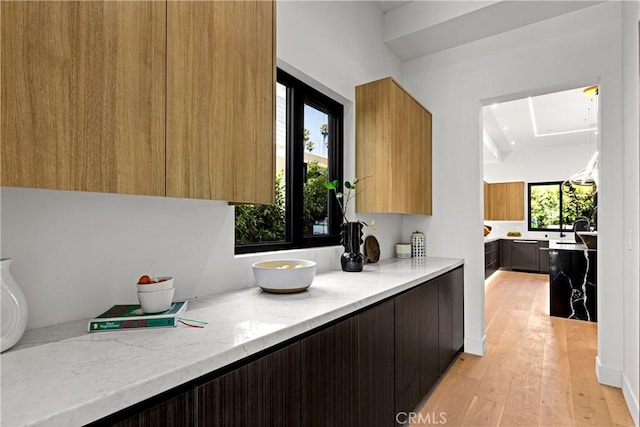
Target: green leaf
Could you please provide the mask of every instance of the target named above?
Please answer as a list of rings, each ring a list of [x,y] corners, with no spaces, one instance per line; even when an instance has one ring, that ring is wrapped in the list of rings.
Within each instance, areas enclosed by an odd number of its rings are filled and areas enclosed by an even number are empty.
[[[353,183],[354,188],[356,184],[360,181],[359,178],[355,178],[353,182]]]
[[[348,181],[344,181],[346,182],[344,184],[345,188],[350,189],[354,188],[352,186],[352,184]]]
[[[336,192],[336,199],[337,197],[339,199],[343,197],[343,193],[341,192]]]

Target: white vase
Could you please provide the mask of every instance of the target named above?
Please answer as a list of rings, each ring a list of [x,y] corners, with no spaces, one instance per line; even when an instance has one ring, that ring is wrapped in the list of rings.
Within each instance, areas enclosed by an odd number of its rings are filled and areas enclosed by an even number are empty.
[[[21,338],[26,328],[28,317],[28,308],[27,301],[21,289],[16,282],[11,274],[10,269],[11,259],[0,259],[1,271],[0,275],[1,285],[1,294],[0,298],[1,308],[1,325],[0,352],[3,352],[14,346]]]

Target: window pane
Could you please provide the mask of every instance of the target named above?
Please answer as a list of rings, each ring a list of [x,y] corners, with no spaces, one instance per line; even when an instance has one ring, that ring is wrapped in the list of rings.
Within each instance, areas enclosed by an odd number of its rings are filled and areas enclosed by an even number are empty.
[[[287,95],[286,86],[277,82],[276,89],[276,158],[275,199],[275,205],[254,205],[248,204],[235,206],[235,238],[236,244],[242,244],[266,242],[283,242],[286,238],[285,220],[286,216],[286,167],[287,161],[286,138],[286,115]]]
[[[579,218],[584,218],[588,219],[591,226],[596,227],[596,197],[594,193],[594,187],[590,186],[572,185],[563,186],[562,196],[563,200],[563,228],[571,230],[575,221]]]
[[[324,235],[329,234],[328,225],[328,192],[324,186],[328,171],[329,121],[329,115],[305,103],[304,110],[304,134],[303,138],[304,150],[304,158],[306,177],[303,188],[304,198],[303,202],[304,224],[304,235]]]
[[[550,185],[531,185],[529,205],[530,209],[530,229],[560,229],[560,184],[552,184]]]

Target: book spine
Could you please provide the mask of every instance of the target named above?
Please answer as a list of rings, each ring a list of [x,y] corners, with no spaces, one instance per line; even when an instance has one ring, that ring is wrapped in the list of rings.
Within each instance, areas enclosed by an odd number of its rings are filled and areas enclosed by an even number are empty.
[[[147,319],[137,319],[113,321],[114,320],[107,320],[93,321],[89,322],[89,332],[93,332],[113,330],[162,327],[172,327],[176,326],[176,318],[172,317],[165,317],[167,318]]]

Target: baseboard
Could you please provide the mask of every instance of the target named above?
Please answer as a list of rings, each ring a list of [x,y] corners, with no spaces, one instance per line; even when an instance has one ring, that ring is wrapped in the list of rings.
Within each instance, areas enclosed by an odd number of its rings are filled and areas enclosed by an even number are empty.
[[[596,356],[596,375],[599,383],[619,388],[623,387],[622,386],[622,371],[619,369],[609,367],[602,364],[598,356]]]
[[[622,378],[622,391],[628,408],[632,416],[634,423],[636,426],[640,425],[640,409],[637,398],[632,391],[629,383],[627,378],[623,373]]]
[[[482,339],[478,339],[466,337],[464,339],[464,352],[467,353],[476,355],[481,356],[485,354],[487,345],[487,338],[485,334]]]

